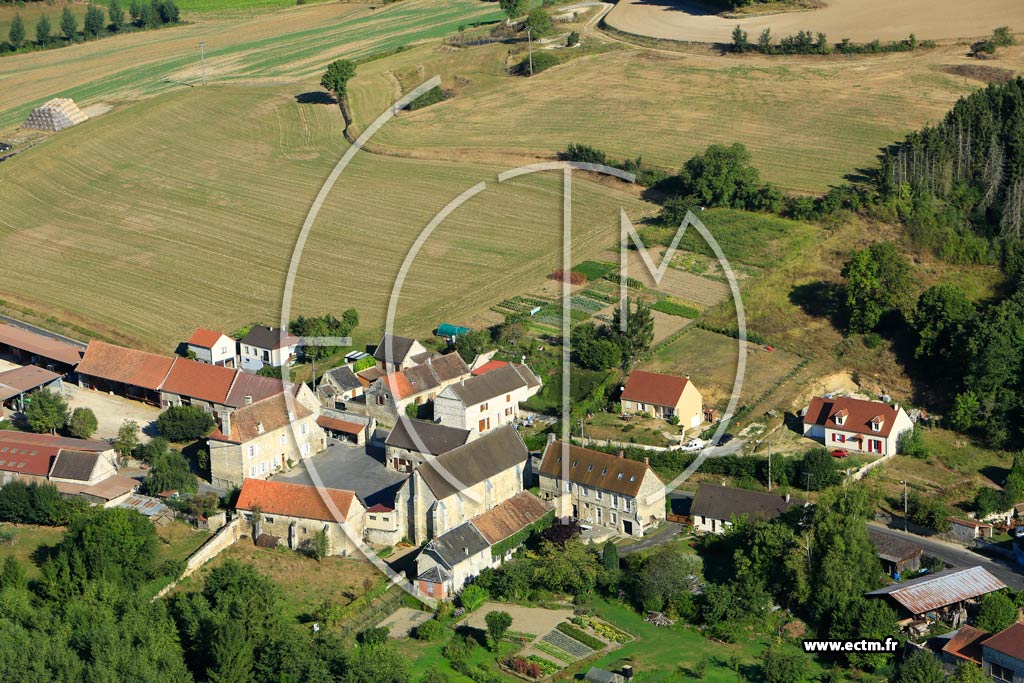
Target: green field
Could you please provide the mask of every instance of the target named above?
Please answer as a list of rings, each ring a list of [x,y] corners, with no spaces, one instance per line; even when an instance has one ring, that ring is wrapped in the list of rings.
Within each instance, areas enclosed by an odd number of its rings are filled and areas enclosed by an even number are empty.
[[[0,166],[6,208],[0,223],[0,248],[11,258],[0,297],[50,312],[127,342],[167,351],[199,325],[231,330],[254,320],[279,320],[284,278],[300,226],[325,177],[346,148],[338,107],[327,104],[299,104],[296,100],[307,88],[211,86],[165,94],[115,111],[71,129]],[[416,236],[439,210],[463,191],[483,180],[490,185],[438,228],[413,265],[399,301],[397,330],[426,335],[443,320],[472,324],[475,317],[509,296],[524,293],[558,266],[561,237],[561,178],[552,173],[496,184],[499,167],[378,157],[365,153],[357,157],[330,195],[303,253],[293,301],[295,313],[358,308],[362,319],[358,336],[372,342],[383,326],[385,306],[399,267]],[[590,258],[615,239],[619,205],[636,217],[650,208],[618,186],[603,186],[580,178],[575,184],[575,257]],[[60,277],[37,277],[44,270]]]

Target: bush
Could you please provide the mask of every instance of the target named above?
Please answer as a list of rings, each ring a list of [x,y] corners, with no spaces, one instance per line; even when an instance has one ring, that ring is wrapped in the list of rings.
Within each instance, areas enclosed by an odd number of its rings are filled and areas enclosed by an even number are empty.
[[[86,407],[78,407],[73,410],[67,424],[68,432],[72,437],[83,439],[87,439],[91,438],[98,428],[97,418],[92,410]]]
[[[444,629],[440,622],[435,619],[431,619],[415,628],[414,637],[419,640],[430,641],[436,641],[442,636]]]
[[[554,54],[548,51],[538,51],[533,54],[533,75],[538,74],[560,63],[559,58]],[[526,76],[530,76],[530,59],[528,55],[519,64],[516,69],[517,74]]]
[[[552,21],[550,15],[542,8],[538,7],[530,11],[523,27],[531,30],[533,39],[548,36],[552,31]]]
[[[407,110],[417,110],[442,101],[450,97],[450,94],[443,90],[439,86],[435,86],[415,99],[407,105]]]
[[[459,597],[460,605],[465,608],[467,612],[473,611],[480,607],[490,597],[488,591],[481,587],[472,584],[464,587]]]
[[[571,31],[568,36],[566,43],[567,47],[573,47],[579,44],[580,40],[580,34],[576,31]]]
[[[160,433],[170,441],[179,442],[193,441],[209,434],[215,426],[214,417],[197,407],[185,405],[176,405],[168,408],[158,417],[157,424]]]

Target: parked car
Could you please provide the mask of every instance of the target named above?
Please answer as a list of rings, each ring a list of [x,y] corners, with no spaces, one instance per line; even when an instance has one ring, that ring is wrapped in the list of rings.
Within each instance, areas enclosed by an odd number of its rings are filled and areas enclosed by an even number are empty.
[[[715,444],[715,446],[724,446],[730,442],[734,439],[734,435],[727,433],[721,436]]]
[[[848,450],[842,449],[836,449],[831,451],[832,457],[837,458],[844,458],[849,456]]]
[[[707,443],[699,438],[692,438],[684,444],[680,446],[680,449],[686,452],[690,452],[697,451],[703,448]]]
[[[1013,529],[1013,533],[1014,537],[1019,538],[1024,538],[1024,526],[1019,526]]]

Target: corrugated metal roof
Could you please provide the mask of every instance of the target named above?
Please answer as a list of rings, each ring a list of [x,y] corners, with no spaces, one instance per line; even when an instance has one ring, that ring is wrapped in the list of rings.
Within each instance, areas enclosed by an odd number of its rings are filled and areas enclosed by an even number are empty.
[[[1005,584],[982,567],[974,567],[945,570],[869,592],[868,596],[881,596],[888,595],[913,614],[922,614],[966,600],[972,599],[1005,588]]]

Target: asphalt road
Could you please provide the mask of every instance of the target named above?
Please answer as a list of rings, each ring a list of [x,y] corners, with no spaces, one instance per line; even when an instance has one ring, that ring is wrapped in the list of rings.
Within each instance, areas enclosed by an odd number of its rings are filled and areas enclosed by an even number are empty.
[[[1024,586],[1024,576],[1016,566],[1008,562],[991,558],[972,551],[958,545],[889,528],[877,523],[869,522],[871,528],[887,535],[910,541],[922,547],[927,555],[933,556],[954,567],[982,566],[1014,590],[1021,590]]]

